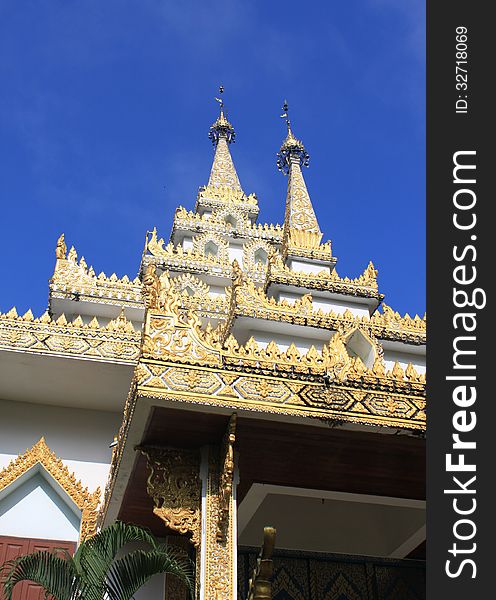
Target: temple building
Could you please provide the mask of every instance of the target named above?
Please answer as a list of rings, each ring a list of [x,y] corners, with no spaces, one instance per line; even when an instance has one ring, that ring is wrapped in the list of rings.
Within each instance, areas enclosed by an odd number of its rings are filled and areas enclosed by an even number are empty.
[[[383,301],[372,261],[357,278],[337,275],[337,260],[315,213],[303,173],[310,160],[303,143],[295,136],[285,108],[287,134],[279,150],[277,165],[287,180],[286,192],[281,181],[281,214],[286,193],[283,225],[260,223],[257,195],[244,192],[230,152],[235,133],[221,100],[219,115],[209,130],[215,153],[207,185],[200,188],[193,209],[178,207],[168,243],[155,228],[147,233],[137,278],[99,275],[61,234],[57,243],[55,270],[49,282],[49,305],[44,315],[18,314],[14,308],[0,315],[0,562],[36,548],[66,547],[72,552],[79,541],[117,519],[148,527],[154,534],[185,550],[194,561],[197,600],[240,600],[262,598],[305,600],[417,600],[425,597],[425,317],[401,315]],[[185,590],[172,578],[156,577],[136,597],[143,599],[186,599]],[[27,582],[16,591],[18,600],[42,598],[42,592]]]

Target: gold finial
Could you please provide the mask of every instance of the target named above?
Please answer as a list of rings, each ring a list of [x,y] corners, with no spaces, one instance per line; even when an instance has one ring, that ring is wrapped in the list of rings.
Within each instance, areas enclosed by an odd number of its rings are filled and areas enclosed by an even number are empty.
[[[215,98],[216,101],[219,102],[220,106],[220,109],[221,113],[222,113],[224,105],[222,97],[223,92],[224,94],[224,89],[223,85],[220,85],[219,88],[219,93],[221,97],[220,98],[216,97]]]
[[[220,97],[215,97],[215,100],[219,103],[220,109],[220,115],[210,128],[209,137],[212,141],[213,145],[216,146],[220,138],[222,137],[226,139],[228,143],[234,142],[235,132],[233,127],[224,114],[224,104],[223,97],[224,89],[223,85],[219,85],[219,93]]]
[[[277,156],[278,157],[277,164],[279,170],[286,174],[289,172],[289,166],[293,157],[299,160],[301,166],[308,166],[309,162],[309,156],[302,142],[295,137],[291,129],[291,123],[289,117],[289,109],[287,101],[285,99],[283,106],[283,114],[279,116],[286,120],[287,130],[287,136],[283,143]]]
[[[64,233],[62,233],[58,239],[57,241],[56,250],[56,258],[61,260],[66,259],[67,247],[65,241]]]
[[[290,131],[290,126],[289,113],[289,109],[288,105],[287,100],[284,100],[283,109],[284,112],[283,113],[280,117],[285,119],[286,120],[286,124],[288,129],[288,134]]]

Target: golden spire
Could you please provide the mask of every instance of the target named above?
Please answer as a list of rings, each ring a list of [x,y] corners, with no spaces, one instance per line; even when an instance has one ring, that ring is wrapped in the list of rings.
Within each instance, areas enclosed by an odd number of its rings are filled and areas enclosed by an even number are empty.
[[[285,118],[287,127],[287,135],[278,154],[277,166],[288,178],[288,184],[283,235],[283,243],[286,250],[291,249],[295,250],[302,249],[315,249],[319,247],[323,235],[320,229],[303,176],[301,167],[309,165],[309,156],[302,142],[295,137],[292,131],[288,113],[288,105],[286,100],[283,107],[284,113],[280,118]]]
[[[234,128],[228,120],[224,112],[224,103],[222,97],[224,90],[222,84],[219,89],[221,97],[216,99],[220,106],[220,112],[219,116],[210,128],[209,136],[215,148],[215,154],[208,184],[208,187],[221,188],[230,188],[234,190],[242,192],[242,190],[232,158],[229,149],[229,144],[234,142],[235,136]]]

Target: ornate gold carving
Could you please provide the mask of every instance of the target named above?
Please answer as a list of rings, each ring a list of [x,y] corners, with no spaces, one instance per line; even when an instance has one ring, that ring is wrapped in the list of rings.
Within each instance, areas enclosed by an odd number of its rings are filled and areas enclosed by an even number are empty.
[[[269,267],[269,260],[275,251],[273,247],[267,242],[263,240],[258,240],[254,239],[244,244],[243,249],[243,268],[249,278],[264,282],[267,276],[267,271]]]
[[[105,326],[101,326],[96,318],[86,323],[78,316],[68,322],[64,314],[53,320],[46,311],[40,318],[35,318],[30,310],[20,317],[14,308],[4,314],[0,314],[0,349],[13,350],[21,350],[29,353],[76,356],[87,359],[129,363],[134,363],[138,359],[141,336],[141,332],[135,331],[131,322],[127,320],[122,309],[120,315]]]
[[[66,493],[82,513],[80,529],[80,540],[84,540],[96,532],[97,509],[100,502],[100,489],[98,488],[92,493],[82,486],[81,481],[77,480],[63,463],[50,449],[43,436],[34,446],[19,456],[0,472],[0,492],[6,488],[36,465],[42,466]]]
[[[288,134],[280,150],[278,164],[279,168],[288,175],[288,183],[283,238],[283,253],[286,254],[291,247],[292,253],[298,253],[298,249],[313,250],[319,249],[322,235],[308,192],[301,170],[302,165],[308,165],[308,155],[301,141],[296,139],[291,130],[288,119]],[[327,248],[330,257],[332,251],[329,244]]]
[[[179,276],[175,277],[171,281],[171,283],[176,290],[182,295],[189,297],[194,296],[196,300],[211,300],[208,298],[210,287],[196,276],[189,273],[184,273]]]
[[[147,458],[147,462],[150,472],[147,482],[147,492],[154,501],[154,513],[163,520],[167,527],[181,534],[191,534],[191,542],[196,546],[200,544],[201,524],[200,510],[201,486],[199,475],[199,456],[196,451],[173,448],[154,448],[140,447],[139,449]]]
[[[57,241],[56,250],[56,258],[59,260],[65,260],[66,258],[67,251],[67,247],[65,242],[64,233],[62,233],[58,239]]]
[[[233,529],[233,504],[232,493],[227,497],[228,507],[225,517],[221,517],[221,493],[219,488],[220,480],[218,454],[217,449],[209,448],[208,464],[208,472],[206,484],[205,536],[201,551],[205,553],[205,577],[203,581],[206,600],[231,600],[235,599],[234,578],[234,555],[236,551],[236,542]],[[221,518],[225,519],[224,536],[219,536],[219,522]]]
[[[88,267],[83,256],[78,263],[77,251],[72,246],[65,260],[57,260],[54,273],[49,283],[51,298],[76,299],[105,304],[113,304],[137,307],[142,307],[141,281],[137,278],[131,281],[127,276],[118,279],[115,273],[109,276],[102,272],[97,276],[92,266]],[[62,257],[65,241],[64,239],[57,247],[56,253]]]
[[[249,582],[247,600],[272,600],[272,590],[273,562],[272,557],[275,545],[276,530],[271,527],[264,527],[264,540],[251,578]]]
[[[336,332],[327,346],[324,346],[322,353],[325,361],[326,374],[333,380],[341,382],[346,380],[349,374],[352,362],[345,345],[343,336],[338,332]]]
[[[202,250],[198,252],[191,249],[185,250],[180,246],[174,246],[171,242],[164,247],[164,242],[163,238],[157,239],[155,228],[151,233],[146,247],[151,256],[159,260],[161,265],[170,269],[179,270],[197,271],[205,274],[211,266],[220,267],[225,269],[230,272],[230,262],[226,259],[210,255],[206,256]],[[145,262],[146,267],[150,262]],[[150,256],[144,258],[150,259]]]
[[[286,204],[285,227],[289,228],[288,235],[294,234],[297,238],[299,232],[307,232],[307,234],[313,234],[305,238],[307,242],[303,247],[317,247],[320,243],[322,237],[322,233],[318,224],[316,217],[300,167],[299,161],[291,160],[289,174]],[[301,245],[295,240],[297,245]]]
[[[373,316],[357,316],[347,309],[344,313],[326,312],[313,307],[311,294],[304,296],[292,303],[285,299],[279,301],[274,298],[269,298],[261,287],[256,287],[249,279],[245,285],[238,289],[236,301],[236,314],[240,316],[253,316],[257,318],[287,322],[334,330],[357,326],[364,329],[377,338],[394,340],[418,344],[425,344],[426,338],[426,319],[416,315],[412,318],[408,314],[403,317],[386,307],[384,314],[376,311]]]
[[[226,537],[226,533],[229,523],[229,517],[230,503],[232,498],[234,467],[234,445],[236,438],[236,414],[234,413],[230,419],[224,440],[223,457],[223,461],[220,472],[219,491],[219,497],[218,501],[219,511],[217,537],[219,541],[225,541]]]
[[[223,204],[215,207],[213,212],[208,218],[193,211],[188,211],[183,207],[179,207],[176,211],[174,219],[173,230],[181,230],[190,232],[197,231],[202,233],[209,232],[224,235],[235,230],[239,236],[250,240],[255,239],[260,239],[278,243],[282,242],[282,228],[279,224],[253,223],[248,219],[248,213],[253,211],[247,209],[245,204],[234,204],[230,201],[228,205]],[[236,219],[236,226],[235,228],[225,219],[231,216]]]
[[[364,297],[376,298],[380,301],[383,297],[378,291],[377,280],[369,266],[360,277],[353,279],[346,277],[340,278],[335,270],[331,271],[324,269],[316,273],[294,271],[284,264],[281,258],[276,256],[271,265],[269,276],[271,282],[319,290],[326,290],[335,293]],[[373,272],[376,273],[375,268]]]
[[[222,135],[218,141],[216,148],[212,167],[207,188],[230,188],[237,191],[242,192],[242,190],[229,149],[227,139]]]
[[[181,314],[177,293],[171,285],[165,272],[160,279],[160,288],[156,291],[160,296],[160,313],[148,312],[146,318],[143,351],[143,356],[169,361],[205,365],[223,364],[241,366],[245,368],[260,368],[282,373],[289,372],[326,375],[337,381],[360,379],[366,374],[369,378],[390,380],[397,386],[402,384],[405,380],[422,382],[422,376],[414,371],[413,366],[409,367],[409,375],[397,368],[389,372],[382,373],[376,360],[369,368],[357,357],[352,360],[345,346],[345,329],[334,335],[329,343],[319,352],[313,345],[304,355],[292,343],[286,351],[280,349],[273,340],[264,348],[260,347],[252,337],[241,347],[232,335],[225,338],[231,319],[217,330],[213,330],[209,327],[203,331],[197,316],[193,313]],[[242,274],[235,278],[231,295],[231,309],[238,304],[237,290],[243,283]],[[382,351],[373,338],[364,328],[363,333],[375,347],[375,356],[380,356]],[[303,298],[298,303],[303,310],[311,304],[310,298]],[[350,336],[357,329],[356,325],[350,328]],[[238,268],[235,262],[234,271]],[[250,287],[254,295],[255,289]]]
[[[147,267],[143,280],[143,293],[145,301],[145,306],[150,309],[159,309],[159,298],[160,284],[155,265],[152,264]]]

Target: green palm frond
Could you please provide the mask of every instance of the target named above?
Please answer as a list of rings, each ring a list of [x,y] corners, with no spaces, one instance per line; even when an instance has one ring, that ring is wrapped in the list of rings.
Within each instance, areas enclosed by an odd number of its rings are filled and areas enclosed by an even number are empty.
[[[193,590],[193,565],[188,556],[181,552],[170,548],[149,550],[151,551],[136,550],[115,561],[108,574],[107,589],[109,600],[131,600],[136,592],[140,588],[153,576],[160,573],[164,573],[175,576],[185,584],[191,594]]]
[[[4,584],[4,593],[6,600],[11,600],[14,588],[16,584],[26,580],[30,580],[40,585],[57,600],[71,600],[78,596],[78,584],[77,575],[71,561],[66,560],[47,551],[42,551],[19,557],[6,563],[3,567],[7,574]]]
[[[139,588],[143,586],[154,574],[165,573],[174,575],[184,582],[190,592],[192,591],[193,566],[189,558],[179,551],[159,544],[149,531],[138,526],[117,522],[81,543],[73,558],[59,550],[50,552],[44,551],[22,556],[6,563],[0,570],[6,573],[4,588],[5,600],[12,600],[13,588],[20,582],[30,580],[45,588],[46,596],[58,600],[130,600]],[[126,545],[133,542],[145,543],[152,547],[148,550],[137,550],[126,553]]]
[[[156,547],[156,540],[148,530],[138,526],[116,521],[81,544],[74,556],[74,562],[78,571],[84,579],[91,580],[94,585],[103,584],[107,573],[118,552],[131,542],[143,542],[149,544],[152,548]]]

